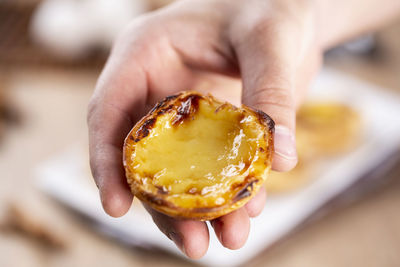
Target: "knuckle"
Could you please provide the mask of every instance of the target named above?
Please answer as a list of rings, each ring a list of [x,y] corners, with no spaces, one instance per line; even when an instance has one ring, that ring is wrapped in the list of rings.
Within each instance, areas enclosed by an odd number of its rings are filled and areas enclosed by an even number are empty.
[[[279,87],[262,87],[262,88],[255,90],[251,97],[252,103],[257,107],[262,107],[267,105],[270,106],[275,106],[286,109],[294,109],[295,103],[293,94],[291,90]]]
[[[287,89],[285,89],[274,87],[264,87],[255,91],[252,97],[252,103],[257,107],[273,106],[277,107],[281,109],[290,110],[294,110],[295,103],[293,95],[291,91]]]

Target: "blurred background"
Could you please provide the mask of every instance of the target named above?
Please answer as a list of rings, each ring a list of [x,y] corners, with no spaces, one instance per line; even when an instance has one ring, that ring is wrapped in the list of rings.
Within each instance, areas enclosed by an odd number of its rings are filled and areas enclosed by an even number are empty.
[[[104,64],[116,33],[134,17],[169,4],[172,0],[79,0],[0,0],[0,170],[2,174],[0,182],[0,266],[188,266],[196,264],[158,249],[133,247],[100,234],[93,226],[93,221],[75,212],[38,188],[36,173],[39,166],[71,146],[80,146],[85,152],[87,140],[86,108],[97,78]],[[347,189],[283,238],[248,262],[245,266],[400,266],[400,182],[399,145],[395,142],[390,157],[382,159],[377,168],[365,174],[357,185]],[[325,56],[325,66],[382,88],[393,95],[400,94],[400,18],[377,32],[328,51]],[[334,120],[327,126],[311,119],[317,116],[328,122],[320,110],[334,110],[335,120],[344,121],[350,125],[346,132],[336,133],[354,142],[357,137],[359,115],[349,107],[330,103],[305,107],[299,117],[301,121],[316,123],[319,128],[334,129]],[[303,167],[313,158],[332,153],[326,146],[323,151],[303,156],[302,165],[291,175],[300,178],[284,177],[286,182],[271,182],[271,195],[290,192],[301,189],[311,179]],[[305,144],[317,139],[308,130],[300,129]],[[87,156],[83,153],[84,170],[88,183],[92,183],[87,165]],[[340,151],[334,151],[335,155],[349,153],[356,146],[348,145]]]

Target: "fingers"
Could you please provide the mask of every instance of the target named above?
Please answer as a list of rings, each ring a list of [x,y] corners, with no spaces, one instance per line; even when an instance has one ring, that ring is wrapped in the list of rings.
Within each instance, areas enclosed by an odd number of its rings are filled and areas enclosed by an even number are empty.
[[[88,120],[89,130],[89,142],[90,164],[93,176],[98,187],[102,204],[105,212],[114,217],[118,217],[124,215],[128,210],[132,201],[132,195],[127,185],[124,170],[122,164],[122,144],[119,145],[122,140],[122,136],[120,136],[112,129],[121,129],[121,132],[127,132],[129,127],[130,122],[117,111],[109,106],[102,106],[91,112]]]
[[[209,243],[209,234],[208,229],[206,223],[201,221],[187,220],[178,220],[158,212],[146,205],[145,207],[151,215],[155,223],[162,232],[175,243],[180,250],[190,258],[194,259],[198,259],[205,255],[207,251]]]
[[[263,111],[272,117],[275,122],[275,139],[274,141],[275,151],[273,159],[273,169],[280,171],[287,171],[293,168],[297,162],[297,156],[295,142],[295,92],[294,83],[296,72],[298,48],[296,42],[297,32],[290,27],[283,25],[276,26],[268,22],[256,25],[249,33],[241,38],[234,41],[235,50],[237,53],[242,76],[244,89],[243,96],[243,103]]]
[[[230,249],[238,249],[242,247],[245,243],[248,237],[250,229],[250,221],[249,216],[245,208],[243,207],[228,214],[211,221],[211,225],[213,226],[216,235],[223,246]]]
[[[207,226],[205,222],[190,220],[181,220],[173,218],[158,212],[146,205],[144,205],[153,218],[153,220],[161,231],[176,244],[179,249],[190,258],[195,259],[201,258],[207,251],[209,243],[209,234]],[[216,235],[223,246],[230,249],[239,249],[244,245],[248,237],[250,229],[250,221],[248,212],[244,207],[211,221],[211,225],[213,226]]]
[[[124,215],[128,210],[132,201],[132,195],[127,184],[123,167],[122,158],[122,149],[124,139],[133,125],[136,119],[144,109],[146,98],[146,80],[143,73],[134,61],[120,55],[124,53],[123,49],[117,47],[111,55],[106,66],[99,79],[93,96],[89,105],[88,116],[89,143],[90,165],[95,182],[99,189],[101,201],[105,212],[114,217],[118,217]]]
[[[264,186],[262,186],[259,190],[259,191],[247,204],[246,202],[245,208],[247,212],[248,216],[252,218],[258,216],[262,211],[265,205],[267,194],[266,195],[266,190]]]
[[[248,237],[250,229],[250,217],[255,217],[259,215],[262,211],[264,207],[266,199],[266,192],[264,187],[261,187],[258,193],[243,207],[226,215],[213,220],[211,224],[215,231],[216,235],[223,246],[230,249],[238,249],[242,247],[245,243]]]
[[[242,247],[245,243],[248,237],[250,229],[250,217],[255,217],[259,215],[262,211],[264,207],[266,199],[266,192],[263,186],[256,195],[243,207],[226,215],[213,220],[211,224],[215,231],[216,235],[223,246],[230,249],[238,249]]]

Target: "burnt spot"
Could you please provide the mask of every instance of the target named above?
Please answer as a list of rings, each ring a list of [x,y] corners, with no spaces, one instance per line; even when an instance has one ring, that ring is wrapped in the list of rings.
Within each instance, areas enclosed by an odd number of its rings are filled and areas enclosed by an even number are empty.
[[[168,102],[175,99],[182,94],[174,94],[176,95],[171,95],[166,97],[164,101],[167,102]]]
[[[243,188],[247,186],[253,179],[254,181],[254,176],[250,175],[249,175],[241,182],[232,184],[231,187],[231,189],[232,191],[237,189],[239,188]]]
[[[261,152],[262,153],[266,151],[261,147],[258,148],[259,152]]]
[[[167,108],[165,108],[171,101],[179,97],[182,94],[178,94],[174,95],[168,96],[161,101],[159,102],[151,109],[150,114],[156,111],[156,110],[160,110],[158,114],[160,114],[161,110],[167,110]]]
[[[165,111],[168,111],[168,108],[163,108],[161,109],[157,112],[157,114],[158,116],[163,114],[167,112]]]
[[[133,141],[134,139],[135,138],[131,135],[130,134],[129,139]]]
[[[251,196],[253,189],[253,185],[259,181],[257,179],[246,183],[241,190],[237,193],[233,199],[234,202],[236,202],[244,198]],[[242,186],[239,186],[243,184],[247,180],[251,180],[246,178],[246,180],[242,183],[239,184],[235,186],[235,188],[240,187]]]
[[[260,110],[256,110],[256,113],[259,120],[262,124],[267,126],[269,130],[273,132],[274,131],[275,123],[271,117],[262,111]]]
[[[177,108],[177,112],[175,116],[172,121],[172,125],[180,124],[181,123],[189,118],[198,110],[199,102],[201,96],[197,95],[190,95],[181,100],[179,107]]]
[[[247,187],[243,189],[238,192],[234,198],[234,201],[237,201],[242,199],[245,198],[249,197],[251,194],[251,189],[250,191]]]
[[[157,110],[161,108],[165,105],[164,101],[158,103],[150,110],[149,114],[151,114],[155,112]]]
[[[149,135],[151,129],[154,125],[156,121],[155,117],[150,119],[146,120],[137,131],[136,134],[134,142],[138,142],[142,139]]]

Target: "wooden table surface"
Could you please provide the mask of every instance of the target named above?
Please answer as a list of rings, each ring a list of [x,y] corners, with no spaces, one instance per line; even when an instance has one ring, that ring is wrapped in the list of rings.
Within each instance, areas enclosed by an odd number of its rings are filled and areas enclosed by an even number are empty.
[[[97,71],[76,71],[17,69],[7,71],[7,85],[11,91],[11,96],[23,115],[22,125],[9,128],[0,145],[0,170],[2,174],[0,182],[0,266],[186,266],[188,262],[159,252],[139,250],[121,245],[99,235],[91,228],[91,224],[41,194],[34,186],[34,172],[36,165],[73,143],[86,140],[86,106],[98,74]],[[392,178],[390,184],[343,208],[335,210],[306,226],[250,262],[249,266],[400,266],[400,167],[397,167],[381,178]],[[400,21],[392,26],[387,27],[377,35],[378,47],[373,55],[362,57],[343,52],[332,53],[326,60],[327,65],[346,72],[359,78],[400,92]],[[29,230],[29,224],[36,224],[60,240],[64,247],[58,248],[41,241],[32,234],[40,231],[33,227]],[[28,222],[28,229],[21,230],[24,226],[7,223],[7,219],[10,215],[10,207],[20,209]]]

